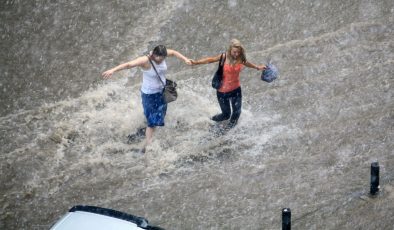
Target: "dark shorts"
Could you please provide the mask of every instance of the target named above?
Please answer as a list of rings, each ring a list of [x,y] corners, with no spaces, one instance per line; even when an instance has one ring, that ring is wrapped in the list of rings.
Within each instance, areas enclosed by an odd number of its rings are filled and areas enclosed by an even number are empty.
[[[149,94],[145,94],[141,92],[142,102],[143,107],[145,116],[147,121],[148,127],[163,126],[164,126],[164,120],[166,113],[167,108],[167,104],[164,101],[162,93]]]

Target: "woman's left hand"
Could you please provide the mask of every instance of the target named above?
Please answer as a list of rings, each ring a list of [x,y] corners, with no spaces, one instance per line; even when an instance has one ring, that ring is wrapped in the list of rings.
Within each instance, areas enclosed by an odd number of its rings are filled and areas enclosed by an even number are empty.
[[[267,67],[264,65],[259,65],[261,66],[257,66],[258,70],[265,70]]]
[[[108,70],[102,73],[102,77],[105,79],[107,79],[111,78],[114,72],[112,69],[110,70]]]

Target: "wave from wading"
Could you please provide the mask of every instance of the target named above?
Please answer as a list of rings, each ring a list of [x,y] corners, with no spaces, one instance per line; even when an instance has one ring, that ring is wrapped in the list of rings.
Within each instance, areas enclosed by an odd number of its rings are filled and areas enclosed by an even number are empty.
[[[187,46],[185,54],[198,56],[219,53],[224,49],[216,41],[207,41],[203,39],[221,38],[225,44],[227,36],[237,36],[246,45],[248,59],[258,62],[273,59],[281,74],[278,80],[270,84],[262,82],[258,73],[245,70],[241,76],[244,106],[238,126],[220,138],[209,132],[212,121],[208,118],[219,111],[214,91],[209,87],[216,66],[181,67],[179,63],[168,63],[175,67],[168,77],[176,80],[179,86],[179,100],[169,105],[165,128],[159,129],[149,154],[149,165],[146,167],[142,157],[137,154],[138,143],[126,144],[126,136],[145,122],[140,104],[140,71],[124,73],[127,75],[108,82],[97,84],[96,88],[84,91],[79,97],[57,100],[32,108],[22,108],[0,118],[0,143],[2,147],[0,169],[0,229],[47,228],[74,204],[86,204],[107,207],[145,217],[153,223],[168,229],[272,229],[280,226],[280,212],[284,207],[292,208],[292,226],[300,229],[390,229],[393,219],[393,17],[381,12],[393,12],[393,6],[387,3],[380,12],[376,7],[370,12],[361,4],[362,14],[372,14],[368,21],[345,17],[346,13],[333,9],[339,9],[334,1],[312,7],[311,14],[320,9],[323,19],[316,17],[319,25],[311,25],[311,32],[316,28],[329,28],[310,37],[295,36],[285,29],[279,35],[268,32],[276,29],[266,27],[267,37],[288,37],[292,39],[276,42],[262,49],[262,43],[247,28],[233,22],[239,33],[195,35],[195,39],[187,42],[187,36],[193,36],[192,29],[181,32],[177,30],[183,26],[200,27],[198,20],[192,20],[186,14],[193,16],[198,11],[207,18],[204,25],[209,31],[232,19],[229,17],[235,8],[242,13],[245,9],[253,12],[261,8],[257,1],[212,3],[209,9],[202,8],[201,3],[184,2],[181,6],[169,0],[170,5],[161,14],[160,26],[151,25],[154,11],[157,13],[155,2],[142,5],[133,2],[130,6],[140,6],[143,13],[137,21],[144,26],[129,27],[133,31],[126,35],[128,41],[137,41],[144,45],[126,46],[127,42],[105,51],[105,58],[116,56],[130,47],[131,52],[121,58],[137,57],[152,36],[180,50]],[[378,198],[366,199],[369,190],[369,163],[378,159],[381,167],[382,191]],[[303,8],[293,5],[294,25],[310,19],[301,15]],[[114,6],[118,15],[108,20],[139,11],[130,9],[127,13]],[[329,24],[337,18],[347,23],[333,29]],[[144,36],[143,27],[157,28],[150,36]],[[104,65],[112,65],[119,62],[112,60]],[[256,26],[256,14],[250,16]],[[98,60],[105,60],[98,50]],[[349,16],[354,8],[346,8]],[[288,2],[282,1],[282,11]],[[213,9],[222,14],[210,14]],[[100,77],[87,74],[86,78]],[[279,20],[274,18],[270,23],[273,24]],[[81,62],[79,56],[71,56]]]

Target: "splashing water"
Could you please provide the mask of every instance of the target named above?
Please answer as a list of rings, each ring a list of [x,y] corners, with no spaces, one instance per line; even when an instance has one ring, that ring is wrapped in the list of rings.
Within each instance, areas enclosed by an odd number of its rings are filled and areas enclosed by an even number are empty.
[[[280,209],[291,207],[294,229],[355,229],[390,229],[394,215],[387,215],[393,208],[393,110],[393,5],[389,0],[376,3],[369,1],[294,3],[287,1],[266,2],[254,1],[228,1],[223,4],[185,1],[178,5],[176,1],[164,1],[100,3],[96,6],[72,1],[65,11],[77,6],[86,13],[70,14],[78,23],[54,21],[54,30],[42,16],[60,5],[28,5],[36,17],[32,24],[46,30],[40,34],[23,23],[18,33],[49,37],[54,41],[38,45],[32,53],[41,56],[38,46],[49,52],[62,51],[54,40],[62,41],[54,31],[69,25],[76,30],[69,36],[76,38],[81,29],[88,30],[82,16],[93,17],[93,12],[111,11],[111,17],[86,20],[93,30],[80,37],[102,33],[102,38],[89,44],[81,40],[81,57],[74,49],[64,57],[60,56],[50,62],[51,54],[43,55],[44,70],[37,70],[39,64],[25,67],[35,75],[26,78],[37,79],[31,90],[40,85],[46,90],[33,92],[29,100],[19,94],[15,101],[41,101],[33,106],[21,106],[4,114],[0,119],[1,153],[0,229],[46,229],[72,206],[78,204],[98,205],[146,217],[151,223],[170,229],[271,229],[280,227]],[[169,105],[165,127],[158,128],[145,156],[138,153],[140,141],[128,144],[126,136],[144,125],[140,94],[140,71],[124,72],[109,81],[96,83],[89,89],[81,87],[79,93],[71,92],[75,86],[99,77],[99,68],[136,57],[159,41],[194,58],[222,53],[228,39],[237,36],[246,45],[248,61],[262,65],[267,60],[273,60],[282,74],[278,80],[268,84],[260,80],[260,72],[250,69],[242,71],[243,108],[239,124],[223,136],[214,132],[216,125],[209,118],[219,112],[215,92],[209,85],[217,64],[189,67],[168,59],[170,70],[168,77],[176,80],[179,86],[179,99]],[[382,171],[382,192],[378,200],[359,199],[368,193],[369,163],[378,160]],[[12,17],[6,13],[26,10],[16,1],[8,1],[2,8],[1,17],[7,19],[1,31],[8,31]],[[3,67],[10,70],[20,59],[12,59]],[[53,69],[63,60],[67,61],[68,69]],[[69,92],[55,98],[45,98],[52,92],[61,92]],[[66,75],[78,64],[81,68],[72,73],[75,77]],[[119,29],[95,26],[114,24]],[[55,76],[52,84],[47,82],[56,72],[63,77]],[[68,20],[65,14],[52,17]],[[93,72],[84,71],[90,66],[96,66]],[[16,76],[15,71],[7,71],[7,76]],[[3,92],[11,91],[2,82]],[[103,60],[120,54],[119,59]],[[246,17],[254,26],[246,26]],[[130,20],[130,12],[137,12]]]

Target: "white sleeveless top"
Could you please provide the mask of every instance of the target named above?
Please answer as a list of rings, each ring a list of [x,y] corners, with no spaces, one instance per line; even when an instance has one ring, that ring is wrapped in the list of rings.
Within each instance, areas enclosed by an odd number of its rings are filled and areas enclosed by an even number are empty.
[[[142,69],[143,75],[143,80],[142,84],[141,91],[146,94],[153,94],[157,93],[162,92],[163,88],[164,88],[163,84],[164,82],[165,85],[166,81],[165,75],[167,70],[167,66],[165,60],[163,60],[160,64],[156,64],[152,59],[152,62],[156,69],[161,79],[161,82],[159,79],[153,67],[152,67],[148,70],[146,70]]]

